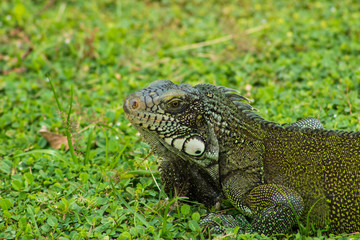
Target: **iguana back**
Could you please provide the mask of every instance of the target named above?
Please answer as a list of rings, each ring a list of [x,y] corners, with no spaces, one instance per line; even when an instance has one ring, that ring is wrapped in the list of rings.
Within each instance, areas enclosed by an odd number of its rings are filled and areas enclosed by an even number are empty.
[[[359,132],[349,133],[324,130],[298,129],[285,129],[277,127],[268,127],[266,136],[263,140],[264,146],[266,150],[263,158],[265,178],[268,183],[281,184],[297,191],[302,197],[304,201],[304,216],[314,207],[310,215],[313,223],[317,223],[318,227],[324,227],[325,220],[329,220],[334,232],[354,232],[360,230],[360,145]]]
[[[187,84],[176,85],[169,81],[162,80],[152,83],[148,87],[129,96],[124,103],[124,109],[128,118],[163,160],[161,164],[162,180],[168,193],[174,189],[194,200],[210,205],[217,204],[225,195],[244,214],[252,219],[248,231],[269,234],[286,232],[296,223],[297,214],[303,222],[311,208],[310,219],[316,227],[323,228],[329,224],[333,233],[360,231],[360,132],[333,131],[322,129],[316,120],[296,123],[289,126],[285,126],[265,120],[254,112],[252,107],[241,101],[246,98],[231,92],[235,90],[206,84],[202,84],[192,87]]]

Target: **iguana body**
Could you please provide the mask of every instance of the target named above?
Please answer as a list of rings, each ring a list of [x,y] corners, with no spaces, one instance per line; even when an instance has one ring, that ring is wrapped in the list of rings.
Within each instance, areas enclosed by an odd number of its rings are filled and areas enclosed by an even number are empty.
[[[167,193],[174,189],[193,200],[209,205],[215,204],[226,197],[244,214],[252,219],[248,231],[269,234],[286,232],[295,224],[297,215],[303,222],[312,207],[309,220],[320,229],[330,225],[330,231],[335,233],[360,231],[360,132],[331,131],[323,129],[317,120],[309,119],[285,126],[265,120],[253,112],[252,106],[240,101],[246,99],[234,93],[232,89],[205,84],[192,87],[187,84],[176,85],[169,81],[162,80],[152,83],[148,87],[129,96],[124,103],[124,109],[128,118],[144,137],[158,155],[163,158],[161,165],[161,175]]]

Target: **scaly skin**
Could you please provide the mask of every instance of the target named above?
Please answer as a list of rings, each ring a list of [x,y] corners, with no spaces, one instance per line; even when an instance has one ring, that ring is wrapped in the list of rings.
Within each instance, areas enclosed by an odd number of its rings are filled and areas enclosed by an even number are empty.
[[[303,221],[311,209],[310,220],[318,228],[325,228],[328,224],[332,233],[351,232],[360,231],[360,132],[350,132],[325,130],[317,119],[310,118],[285,126],[265,120],[253,112],[251,106],[241,101],[246,99],[234,93],[232,89],[205,84],[198,85],[193,87],[187,84],[176,85],[169,81],[161,80],[150,84],[147,88],[132,94],[125,100],[124,110],[131,123],[138,129],[145,139],[163,160],[160,165],[162,181],[168,194],[174,191],[209,206],[214,205],[226,197],[245,215],[251,219],[249,226],[242,226],[246,231],[263,233],[268,235],[287,232],[295,225],[297,216]]]

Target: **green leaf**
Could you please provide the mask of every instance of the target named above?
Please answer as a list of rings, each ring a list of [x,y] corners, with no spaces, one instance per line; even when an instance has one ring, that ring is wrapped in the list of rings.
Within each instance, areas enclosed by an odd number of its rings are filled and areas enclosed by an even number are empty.
[[[186,204],[185,204],[181,206],[181,213],[186,216],[187,215],[191,214],[190,213],[190,206]]]
[[[20,22],[24,17],[28,15],[28,13],[25,6],[23,4],[19,3],[17,4],[16,4],[13,10],[14,15],[18,22]]]
[[[193,213],[191,218],[196,221],[199,221],[200,219],[201,218],[199,213],[197,212],[195,212]]]
[[[26,181],[27,181],[29,185],[32,184],[33,180],[34,182],[34,178],[33,174],[32,174],[28,172],[24,174],[24,177]]]
[[[192,221],[189,221],[189,228],[193,231],[197,231],[201,230],[200,225],[199,227],[198,221],[194,220],[190,220]]]
[[[49,215],[47,220],[47,224],[48,224],[52,227],[56,227],[58,225],[58,221],[57,218],[51,215]]]
[[[13,206],[12,202],[8,199],[5,199],[1,198],[0,201],[0,206],[2,210],[8,210]]]
[[[12,164],[13,163],[9,160],[7,159],[3,159],[5,160],[0,161],[0,170],[6,174],[11,174]]]
[[[132,239],[131,234],[128,232],[123,232],[119,237],[120,240],[127,240]]]
[[[80,173],[80,178],[82,182],[83,183],[87,183],[89,178],[89,177],[88,173],[84,172],[82,173]]]
[[[25,229],[28,223],[28,222],[25,216],[21,218],[20,217],[19,224],[18,222],[20,229]]]
[[[13,179],[11,183],[14,190],[19,191],[23,189],[23,185],[22,182],[16,179],[14,181]]]
[[[35,215],[35,210],[33,206],[29,205],[27,207],[27,211],[29,215],[30,213],[30,216],[34,217]]]
[[[10,219],[12,215],[8,210],[4,210],[3,212],[3,216],[8,219]]]

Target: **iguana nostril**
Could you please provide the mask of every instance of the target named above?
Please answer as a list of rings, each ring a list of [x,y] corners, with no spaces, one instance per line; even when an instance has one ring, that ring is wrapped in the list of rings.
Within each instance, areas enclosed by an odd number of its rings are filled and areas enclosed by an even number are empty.
[[[131,111],[140,110],[142,105],[141,103],[141,99],[139,97],[135,96],[129,96],[125,101],[123,105],[124,112],[127,114],[129,114]]]
[[[139,100],[137,99],[134,99],[130,100],[129,104],[133,110],[136,110],[140,105]]]

